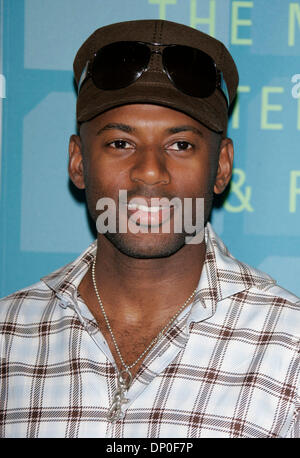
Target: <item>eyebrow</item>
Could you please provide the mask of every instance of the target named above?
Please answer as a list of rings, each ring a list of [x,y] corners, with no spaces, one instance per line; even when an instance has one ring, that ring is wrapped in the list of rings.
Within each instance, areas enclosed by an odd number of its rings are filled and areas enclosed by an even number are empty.
[[[122,131],[126,133],[131,133],[135,131],[136,130],[132,127],[126,124],[120,123],[108,123],[103,127],[98,130],[96,134],[97,136],[101,134],[103,132],[108,130],[112,130],[114,129]]]
[[[100,135],[105,131],[110,130],[114,130],[114,129],[122,131],[126,133],[132,133],[136,131],[137,130],[133,127],[129,125],[121,123],[108,123],[97,131],[96,136]],[[166,129],[167,133],[174,134],[182,132],[190,131],[202,137],[203,137],[203,133],[198,129],[196,127],[189,125],[180,125],[182,126],[177,126]]]
[[[178,126],[167,129],[168,132],[172,134],[174,134],[182,132],[190,131],[202,137],[203,137],[203,133],[200,130],[193,126],[189,125],[181,125],[183,126]]]

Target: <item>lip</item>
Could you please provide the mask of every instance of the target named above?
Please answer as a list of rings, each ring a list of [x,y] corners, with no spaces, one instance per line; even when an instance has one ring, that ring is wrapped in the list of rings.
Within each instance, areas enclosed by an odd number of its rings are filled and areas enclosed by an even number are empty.
[[[120,202],[121,205],[127,209],[127,215],[131,222],[139,226],[148,227],[151,231],[151,228],[159,227],[169,220],[170,220],[174,213],[174,205],[154,205],[159,204],[159,200],[163,200],[163,198],[156,198],[148,199],[140,197],[134,197],[128,202]]]
[[[160,226],[170,219],[174,211],[174,207],[148,207],[148,210],[143,209],[144,206],[139,206],[135,209],[131,209],[127,204],[127,208],[128,216],[131,221],[140,226],[146,226],[150,228],[158,227]]]

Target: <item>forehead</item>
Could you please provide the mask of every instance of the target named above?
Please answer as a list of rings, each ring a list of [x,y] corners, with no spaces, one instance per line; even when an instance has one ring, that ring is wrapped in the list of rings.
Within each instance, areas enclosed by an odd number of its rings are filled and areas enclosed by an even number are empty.
[[[152,128],[158,131],[167,130],[172,127],[189,126],[201,132],[204,137],[218,136],[218,135],[193,118],[177,110],[167,107],[151,104],[128,104],[115,108],[111,109],[101,114],[89,121],[82,124],[80,131],[84,134],[91,135],[108,124],[117,123],[130,126],[135,130]]]

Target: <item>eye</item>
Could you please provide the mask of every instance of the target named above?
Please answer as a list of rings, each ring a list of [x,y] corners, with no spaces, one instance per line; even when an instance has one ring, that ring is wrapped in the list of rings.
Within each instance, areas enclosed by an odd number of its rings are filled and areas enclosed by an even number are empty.
[[[166,149],[177,151],[183,151],[190,150],[193,146],[192,144],[186,141],[178,141],[168,146],[168,148]]]
[[[132,145],[128,142],[124,140],[116,140],[112,142],[110,142],[108,146],[111,146],[112,148],[119,149],[127,149],[132,148]]]

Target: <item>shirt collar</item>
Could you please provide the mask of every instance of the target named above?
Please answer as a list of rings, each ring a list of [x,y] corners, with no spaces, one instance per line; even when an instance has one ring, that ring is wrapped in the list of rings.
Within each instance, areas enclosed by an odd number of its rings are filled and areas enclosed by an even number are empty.
[[[214,314],[218,303],[226,298],[255,286],[260,289],[276,282],[270,276],[235,259],[230,253],[222,241],[215,233],[209,222],[205,229],[206,254],[204,263],[190,315],[189,322],[202,320]],[[97,248],[97,241],[94,241],[77,259],[65,266],[46,276],[41,279],[50,289],[52,289],[61,300],[63,306],[72,306],[72,302],[76,302],[78,286],[92,263],[96,254]]]
[[[66,307],[68,305],[72,307],[72,303],[77,300],[77,290],[83,278],[89,269],[96,255],[97,249],[97,242],[96,240],[89,245],[89,246],[79,257],[70,263],[48,275],[41,278],[41,279],[48,287],[54,291],[59,299],[61,299],[61,305]]]
[[[219,302],[229,297],[255,286],[260,289],[263,289],[276,281],[268,275],[235,259],[229,252],[226,246],[214,231],[210,223],[208,222],[205,230],[206,252],[205,260],[197,289],[197,291],[190,315],[189,322],[206,319],[214,314]],[[200,303],[202,307],[199,307]]]

